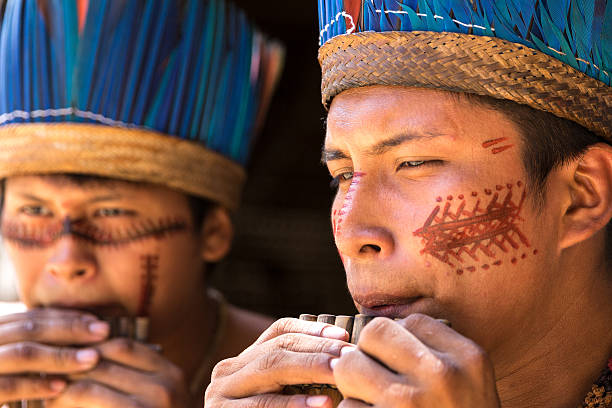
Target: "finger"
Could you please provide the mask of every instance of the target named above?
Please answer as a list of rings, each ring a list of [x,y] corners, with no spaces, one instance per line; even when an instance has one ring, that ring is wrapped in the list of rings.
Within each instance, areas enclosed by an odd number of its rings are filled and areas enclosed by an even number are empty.
[[[82,349],[63,347],[52,347],[30,342],[23,342],[4,345],[0,346],[0,374],[9,374],[29,372],[36,372],[54,374],[61,374],[77,372],[91,369],[98,361],[99,356],[96,350],[92,349]]]
[[[310,322],[292,318],[283,318],[273,323],[256,341],[250,348],[258,345],[284,334],[291,333],[299,333],[319,337],[323,337],[341,340],[348,341],[348,333],[343,329],[329,324],[317,322]]]
[[[391,319],[379,317],[373,320],[362,330],[358,344],[359,349],[379,361],[393,371],[403,373],[413,372],[416,370],[432,370],[439,362],[439,357],[433,349],[431,349],[417,338],[411,331],[407,330],[401,325]]]
[[[205,407],[214,407],[219,406],[235,408],[332,408],[333,406],[330,398],[326,396],[315,396],[297,395],[287,396],[276,394],[262,394],[235,400],[221,402],[211,398],[207,398],[205,402]]]
[[[389,392],[390,388],[403,385],[403,379],[360,350],[352,347],[346,347],[343,351],[341,357],[336,359],[332,360],[331,364],[333,371],[335,382],[338,388],[345,397],[360,400],[371,403],[378,401],[384,395]]]
[[[143,400],[148,400],[155,401],[162,406],[170,406],[173,394],[170,384],[179,384],[172,380],[164,381],[151,374],[136,370],[107,361],[101,361],[93,370],[78,374],[68,376],[69,381],[89,381],[97,383],[119,391],[125,394],[141,396]]]
[[[115,338],[101,344],[96,347],[102,358],[108,360],[143,371],[150,372],[154,372],[167,370],[174,366],[159,353],[153,350],[149,347],[141,343],[125,338]]]
[[[429,347],[442,352],[461,356],[466,351],[478,346],[473,342],[446,325],[435,319],[423,314],[413,314],[397,322],[399,324],[417,337],[418,339]]]
[[[74,383],[68,385],[65,390],[59,397],[46,401],[45,408],[64,408],[85,407],[108,408],[115,408],[119,407],[126,408],[142,408],[143,404],[132,396],[116,391],[94,382],[83,381]]]
[[[213,389],[221,390],[221,393],[230,398],[244,398],[252,395],[276,392],[280,392],[285,385],[305,384],[309,383],[334,384],[333,374],[329,364],[333,356],[323,353],[298,353],[280,349],[273,352],[257,355],[244,367],[231,375],[223,377],[213,373]],[[216,365],[215,370],[223,370],[223,362]]]
[[[358,400],[352,399],[348,398],[350,399],[344,399],[338,406],[338,408],[363,408],[370,407],[372,406],[368,404]]]
[[[5,344],[23,341],[31,341],[43,343],[62,345],[89,344],[104,340],[108,335],[109,331],[109,327],[108,323],[86,316],[76,314],[69,317],[64,316],[60,318],[56,317],[30,317],[5,323],[0,325],[0,344]]]
[[[223,377],[233,374],[242,369],[248,364],[264,355],[273,355],[284,350],[299,353],[321,353],[329,355],[331,357],[339,356],[342,347],[347,346],[347,342],[341,340],[318,337],[303,334],[287,333],[274,338],[256,347],[252,347],[246,350],[235,358],[224,360],[215,367],[214,375]]]
[[[2,376],[0,379],[0,401],[15,401],[20,400],[43,399],[55,397],[64,390],[66,386],[66,382],[60,379],[33,378],[27,377]]]
[[[35,309],[31,309],[23,312],[5,315],[0,316],[0,324],[8,323],[20,320],[27,320],[32,318],[49,319],[55,319],[81,317],[85,319],[98,320],[96,316],[90,313],[72,309],[42,308],[37,308]]]

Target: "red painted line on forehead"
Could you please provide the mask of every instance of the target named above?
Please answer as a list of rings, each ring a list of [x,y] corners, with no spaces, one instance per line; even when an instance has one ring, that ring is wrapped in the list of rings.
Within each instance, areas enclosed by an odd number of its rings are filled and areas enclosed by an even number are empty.
[[[503,142],[503,141],[507,140],[507,137],[504,137],[500,138],[488,140],[482,143],[483,148],[487,148],[499,143]]]
[[[498,154],[513,147],[515,145],[508,145],[504,146],[498,147],[492,149],[492,153],[494,154]]]

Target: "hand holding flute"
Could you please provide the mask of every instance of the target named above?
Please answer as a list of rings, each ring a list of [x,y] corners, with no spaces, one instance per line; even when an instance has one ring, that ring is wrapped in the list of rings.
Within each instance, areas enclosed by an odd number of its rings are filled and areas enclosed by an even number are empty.
[[[206,391],[206,406],[281,408],[315,407],[332,408],[337,403],[328,395],[284,394],[288,386],[294,390],[306,384],[328,384],[337,388],[344,397],[339,406],[345,408],[376,406],[380,407],[499,408],[492,366],[487,356],[481,348],[440,321],[424,315],[414,314],[396,321],[386,318],[375,318],[362,330],[356,345],[350,343],[347,331],[327,323],[302,321],[295,319],[281,319],[274,324],[250,347],[237,357],[220,362],[214,370],[211,384]]]
[[[150,345],[144,343],[146,334],[146,319],[134,318],[109,319],[112,323],[102,320],[91,314],[77,311],[58,309],[35,309],[28,312],[0,317],[0,383],[4,382],[5,386],[0,387],[0,406],[25,408],[112,407],[178,407],[187,406],[188,393],[181,371],[166,359]],[[123,323],[128,330],[117,330],[117,323]]]

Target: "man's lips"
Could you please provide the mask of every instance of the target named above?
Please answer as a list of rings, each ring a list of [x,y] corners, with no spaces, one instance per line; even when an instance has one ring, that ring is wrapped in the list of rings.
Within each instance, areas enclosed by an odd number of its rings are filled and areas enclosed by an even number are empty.
[[[421,312],[425,312],[424,304],[427,298],[420,296],[415,296],[405,297],[389,295],[372,295],[368,296],[353,296],[360,313],[375,316],[382,316],[392,318],[402,318],[414,313]]]

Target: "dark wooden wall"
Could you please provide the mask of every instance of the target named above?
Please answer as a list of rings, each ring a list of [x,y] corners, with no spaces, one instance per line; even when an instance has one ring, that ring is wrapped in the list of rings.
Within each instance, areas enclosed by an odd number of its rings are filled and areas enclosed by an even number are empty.
[[[333,243],[329,214],[332,196],[329,186],[330,178],[325,168],[320,164],[320,152],[323,141],[325,112],[320,102],[320,69],[317,61],[318,37],[317,6],[313,0],[269,1],[237,0],[239,4],[263,31],[283,42],[287,49],[285,69],[263,130],[259,137],[248,169],[249,175],[242,206],[235,219],[237,231],[232,252],[226,261],[219,265],[213,276],[213,284],[221,289],[232,303],[276,316],[296,316],[301,313],[354,313],[354,308],[347,291],[343,269]]]

